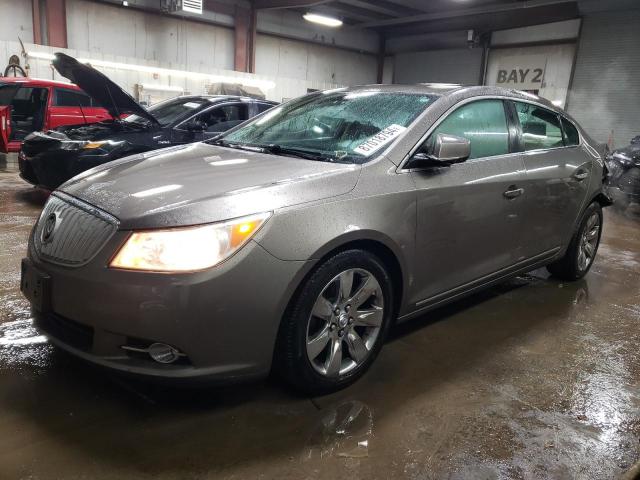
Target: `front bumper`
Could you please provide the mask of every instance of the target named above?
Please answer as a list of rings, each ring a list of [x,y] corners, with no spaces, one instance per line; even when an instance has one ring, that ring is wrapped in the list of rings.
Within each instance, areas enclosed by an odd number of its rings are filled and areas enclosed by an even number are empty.
[[[194,380],[221,381],[266,376],[270,370],[280,320],[299,277],[308,265],[304,262],[278,260],[253,241],[224,263],[207,271],[187,274],[166,274],[125,271],[106,268],[110,257],[127,236],[126,232],[119,231],[89,264],[78,268],[63,267],[40,260],[31,246],[28,256],[33,266],[50,277],[50,310],[45,313],[34,311],[35,325],[56,345],[79,357],[98,365],[132,374],[175,380]],[[187,355],[174,364],[157,363],[146,355],[126,350],[122,346],[145,346],[156,342],[167,343]]]

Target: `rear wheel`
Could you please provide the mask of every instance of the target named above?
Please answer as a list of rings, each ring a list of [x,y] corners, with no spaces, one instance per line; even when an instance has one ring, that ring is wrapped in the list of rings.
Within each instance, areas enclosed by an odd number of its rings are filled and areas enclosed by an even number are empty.
[[[599,203],[594,202],[588,206],[583,215],[579,227],[575,233],[565,254],[561,259],[547,266],[548,271],[554,276],[564,280],[576,280],[581,278],[588,272],[592,265],[598,249],[601,237],[603,220],[602,209]]]
[[[293,387],[306,393],[315,394],[327,393],[344,387],[354,382],[368,369],[381,348],[391,321],[393,306],[391,280],[382,263],[376,256],[361,250],[350,250],[336,254],[317,268],[305,282],[283,322],[280,334],[276,359],[281,376]]]

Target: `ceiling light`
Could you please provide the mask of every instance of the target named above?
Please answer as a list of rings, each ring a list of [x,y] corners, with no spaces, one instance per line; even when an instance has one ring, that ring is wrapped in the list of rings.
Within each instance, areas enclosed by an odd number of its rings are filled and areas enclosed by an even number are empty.
[[[311,13],[307,13],[302,16],[305,20],[313,23],[317,23],[325,26],[332,27],[338,27],[344,23],[339,19],[323,15],[315,14]]]

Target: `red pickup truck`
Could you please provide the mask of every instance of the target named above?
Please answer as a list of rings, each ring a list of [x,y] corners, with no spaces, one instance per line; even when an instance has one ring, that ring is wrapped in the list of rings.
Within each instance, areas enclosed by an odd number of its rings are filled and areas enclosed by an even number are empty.
[[[24,77],[0,77],[0,152],[19,152],[22,141],[26,135],[34,131],[44,131],[65,125],[93,123],[111,119],[109,112],[100,106],[76,85],[61,82]]]

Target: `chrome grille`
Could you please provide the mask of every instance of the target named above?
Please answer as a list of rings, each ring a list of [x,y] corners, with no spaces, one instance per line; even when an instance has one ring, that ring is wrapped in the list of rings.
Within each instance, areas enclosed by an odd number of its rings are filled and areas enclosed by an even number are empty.
[[[92,206],[60,192],[57,192],[50,197],[43,210],[34,231],[32,239],[35,252],[39,257],[47,261],[67,266],[79,266],[85,264],[93,258],[117,230],[118,222],[116,218]]]

